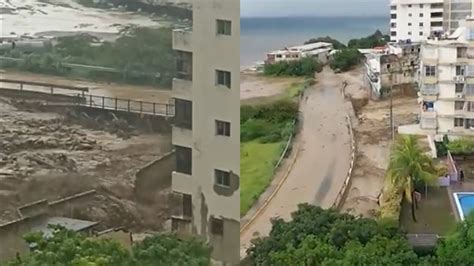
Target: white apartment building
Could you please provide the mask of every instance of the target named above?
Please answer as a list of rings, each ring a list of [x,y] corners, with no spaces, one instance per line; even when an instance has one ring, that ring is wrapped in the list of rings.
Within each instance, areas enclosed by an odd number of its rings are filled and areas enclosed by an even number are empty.
[[[433,135],[474,135],[474,20],[469,19],[465,22],[461,22],[463,25],[447,38],[431,40],[422,45],[421,54],[420,93],[420,107],[421,111],[420,120],[420,126],[423,132]]]
[[[460,26],[459,22],[473,16],[474,12],[474,5],[473,0],[445,0],[444,9],[444,27],[448,32],[452,33]]]
[[[443,31],[443,24],[444,4],[444,0],[390,0],[390,33],[391,41],[394,42],[410,40],[413,42],[418,42],[426,40],[429,36]]]
[[[172,215],[172,228],[180,234],[191,234],[199,235],[213,246],[212,256],[214,260],[227,265],[238,265],[240,257],[239,235],[240,229],[240,95],[239,89],[240,53],[240,2],[235,0],[193,0],[193,29],[175,30],[173,34],[173,46],[179,56],[177,65],[179,74],[173,81],[173,94],[175,101],[175,116],[172,131],[172,142],[176,151],[176,169],[172,174],[173,201],[176,205]]]
[[[330,43],[322,42],[314,43],[286,48],[268,53],[266,58],[265,63],[270,64],[276,63],[282,61],[290,61],[299,60],[305,57],[312,57],[319,60],[320,62],[324,64],[328,62],[330,53],[333,49],[333,45]]]

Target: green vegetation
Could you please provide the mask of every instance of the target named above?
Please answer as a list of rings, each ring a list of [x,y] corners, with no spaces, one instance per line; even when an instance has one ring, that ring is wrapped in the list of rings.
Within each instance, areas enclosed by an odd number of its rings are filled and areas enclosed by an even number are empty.
[[[80,266],[84,265],[93,266],[124,266],[169,265],[178,265],[183,266],[187,265],[202,266],[206,266],[210,265],[210,260],[211,248],[199,240],[192,238],[181,240],[174,235],[166,234],[160,234],[147,238],[141,243],[134,245],[131,252],[126,249],[116,242],[112,240],[89,238],[82,234],[67,230],[61,227],[53,226],[53,235],[47,238],[40,233],[33,233],[26,236],[25,239],[30,246],[34,247],[34,251],[7,264],[9,266],[36,266],[49,265],[53,266],[74,265]]]
[[[415,211],[418,207],[415,195],[416,189],[422,187],[426,184],[433,183],[437,176],[438,171],[434,165],[430,157],[427,156],[418,145],[416,137],[410,135],[401,137],[400,137],[395,144],[394,149],[391,155],[388,174],[394,187],[403,192],[406,199],[411,205],[413,222],[414,220],[416,223],[416,216]]]
[[[320,42],[324,42],[333,44],[333,48],[338,50],[346,48],[346,46],[342,43],[337,40],[332,38],[328,36],[325,37],[313,38],[305,42],[304,44],[308,44]]]
[[[44,52],[39,52],[31,54],[24,54],[14,50],[7,52],[6,56],[23,59],[23,63],[10,62],[2,66],[33,72],[60,75],[82,76],[93,79],[100,79],[138,84],[150,84],[170,86],[172,78],[175,74],[175,55],[172,49],[172,41],[171,28],[158,28],[129,27],[122,30],[121,35],[115,42],[98,42],[97,38],[89,35],[82,35],[59,37],[57,45]],[[70,63],[99,66],[115,69],[117,71],[110,71],[99,69],[66,67],[64,63]]]
[[[240,213],[242,217],[251,208],[253,204],[265,190],[272,180],[275,165],[284,147],[285,143],[284,141],[271,143],[261,143],[257,141],[249,141],[247,142],[242,142],[241,147],[240,163],[241,165],[241,178],[240,182],[241,186]]]
[[[310,57],[306,57],[299,60],[289,61],[282,61],[272,64],[264,64],[264,74],[270,76],[300,76],[313,77],[316,72],[321,72],[323,67],[320,62]]]
[[[386,45],[390,38],[388,35],[383,35],[378,29],[375,33],[366,37],[358,39],[353,39],[348,42],[348,48],[357,49],[363,49]]]
[[[474,265],[474,214],[470,215],[465,222],[458,224],[457,228],[440,241],[433,251],[413,250],[405,237],[403,232],[391,223],[339,213],[332,209],[326,210],[307,204],[301,204],[292,215],[292,221],[286,222],[280,218],[272,221],[272,229],[268,237],[253,239],[253,246],[247,251],[248,255],[246,263],[250,265],[411,265]]]
[[[471,138],[464,137],[464,138],[457,139],[450,141],[446,143],[446,148],[453,154],[459,155],[468,154],[472,154],[474,151],[474,140]]]
[[[419,259],[401,233],[393,226],[383,223],[378,223],[374,220],[354,217],[348,214],[341,214],[334,210],[326,210],[307,204],[302,204],[292,215],[292,221],[286,222],[282,219],[273,220],[273,226],[269,236],[264,238],[253,240],[254,246],[247,251],[253,265],[416,265]]]
[[[343,50],[336,52],[333,56],[333,58],[331,62],[330,61],[330,66],[333,70],[346,71],[350,70],[353,67],[359,64],[362,57],[362,55],[355,49],[343,49]]]

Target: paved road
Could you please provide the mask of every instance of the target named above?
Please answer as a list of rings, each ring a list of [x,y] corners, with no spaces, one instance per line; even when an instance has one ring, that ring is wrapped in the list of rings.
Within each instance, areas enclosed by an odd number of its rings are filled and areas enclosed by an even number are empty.
[[[277,216],[286,220],[290,218],[290,214],[295,211],[299,203],[307,202],[324,207],[331,207],[344,181],[349,167],[351,150],[349,134],[345,116],[344,101],[340,91],[342,80],[326,68],[322,73],[318,74],[318,84],[306,91],[307,100],[303,100],[301,107],[303,125],[300,138],[300,149],[297,160],[287,179],[276,195],[259,216],[241,236],[241,257],[245,256],[245,251],[255,234],[268,235],[271,228],[270,219]]]

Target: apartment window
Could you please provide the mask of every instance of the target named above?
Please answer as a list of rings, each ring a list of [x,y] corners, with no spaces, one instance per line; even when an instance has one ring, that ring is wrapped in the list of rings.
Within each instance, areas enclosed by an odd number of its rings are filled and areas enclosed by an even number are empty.
[[[222,236],[224,232],[224,223],[223,219],[219,219],[217,218],[211,217],[211,233],[214,235],[218,235]]]
[[[412,13],[409,13],[408,16],[411,17],[412,17]]]
[[[455,110],[463,110],[464,106],[464,101],[455,101]]]
[[[215,184],[220,185],[218,186],[230,187],[230,173],[228,172],[216,169],[214,172],[215,180]]]
[[[424,17],[424,15],[425,14],[421,13],[420,12],[419,17]]]
[[[192,195],[186,194],[182,194],[183,208],[183,216],[186,217],[192,217]]]
[[[423,27],[425,25],[423,24],[425,23],[421,22],[419,24],[420,27]]]
[[[276,57],[277,58],[282,58],[282,55],[281,54],[277,54]]]
[[[454,127],[463,127],[464,125],[464,118],[455,118],[454,121]]]
[[[420,8],[423,8],[425,6],[422,4],[420,4]]]
[[[408,26],[412,26],[412,23],[410,22],[409,21]]]
[[[464,76],[465,72],[465,70],[464,66],[456,66],[456,76]]]
[[[229,88],[231,87],[231,73],[227,71],[216,70],[216,81],[217,85],[223,85]]]
[[[408,7],[411,8],[412,6],[413,5],[409,4]]]
[[[395,14],[391,14],[391,19],[396,19],[397,17],[397,15]]]
[[[232,25],[231,21],[223,20],[217,20],[217,34],[220,35],[231,35],[231,29]]]
[[[434,66],[425,66],[425,76],[435,76],[436,74],[436,67]]]
[[[470,40],[474,40],[474,30],[469,29],[468,28],[466,33],[467,35],[467,39]]]
[[[464,84],[460,83],[456,83],[455,86],[455,93],[463,93],[464,88]]]
[[[222,121],[216,120],[215,123],[216,131],[216,135],[225,136],[230,136],[230,134],[231,126],[229,122]]]
[[[391,28],[396,28],[396,23],[391,23]]]
[[[431,18],[441,18],[443,17],[443,13],[441,12],[432,12],[431,14]]]
[[[392,10],[397,10],[397,6],[395,5],[391,5],[390,8]]]
[[[179,146],[175,146],[176,160],[176,170],[177,172],[189,175],[193,174],[192,173],[192,149],[190,148]]]
[[[175,99],[175,113],[174,124],[177,126],[182,127],[188,129],[192,129],[192,101],[185,100],[181,99]]]
[[[439,8],[443,8],[443,3],[433,3],[432,5],[431,3],[431,8],[434,9]]]
[[[177,78],[182,79],[188,80],[192,80],[192,53],[188,52],[178,51],[177,56],[176,62],[177,74]]]
[[[397,35],[395,31],[391,31],[391,36],[396,36]]]
[[[423,36],[423,32],[419,32],[419,35],[422,36]]]
[[[409,34],[411,37],[412,33],[413,32],[408,32],[408,36]]]
[[[437,21],[439,22],[431,22],[431,27],[442,27],[443,26],[443,22],[441,21]]]
[[[463,58],[467,56],[467,47],[458,47],[457,50],[457,58]]]

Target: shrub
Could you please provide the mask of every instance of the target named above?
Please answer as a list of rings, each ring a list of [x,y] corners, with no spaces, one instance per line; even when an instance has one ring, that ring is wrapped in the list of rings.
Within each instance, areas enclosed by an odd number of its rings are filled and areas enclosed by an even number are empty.
[[[366,37],[358,39],[353,39],[348,42],[348,48],[362,49],[367,48],[372,48],[378,46],[384,46],[390,39],[387,35],[383,35],[378,29],[375,33]]]
[[[282,61],[277,63],[271,64],[266,64],[264,67],[264,74],[272,76],[303,76],[312,77],[317,72],[322,72],[322,64],[318,61],[311,57],[307,57],[299,60],[289,61]]]
[[[457,139],[450,142],[446,144],[447,149],[452,153],[455,154],[470,154],[474,152],[474,140],[470,138],[460,138],[462,139]]]
[[[353,66],[358,65],[360,61],[362,56],[356,49],[344,49],[334,54],[333,58],[330,64],[330,67],[334,70],[346,71],[350,70]]]

